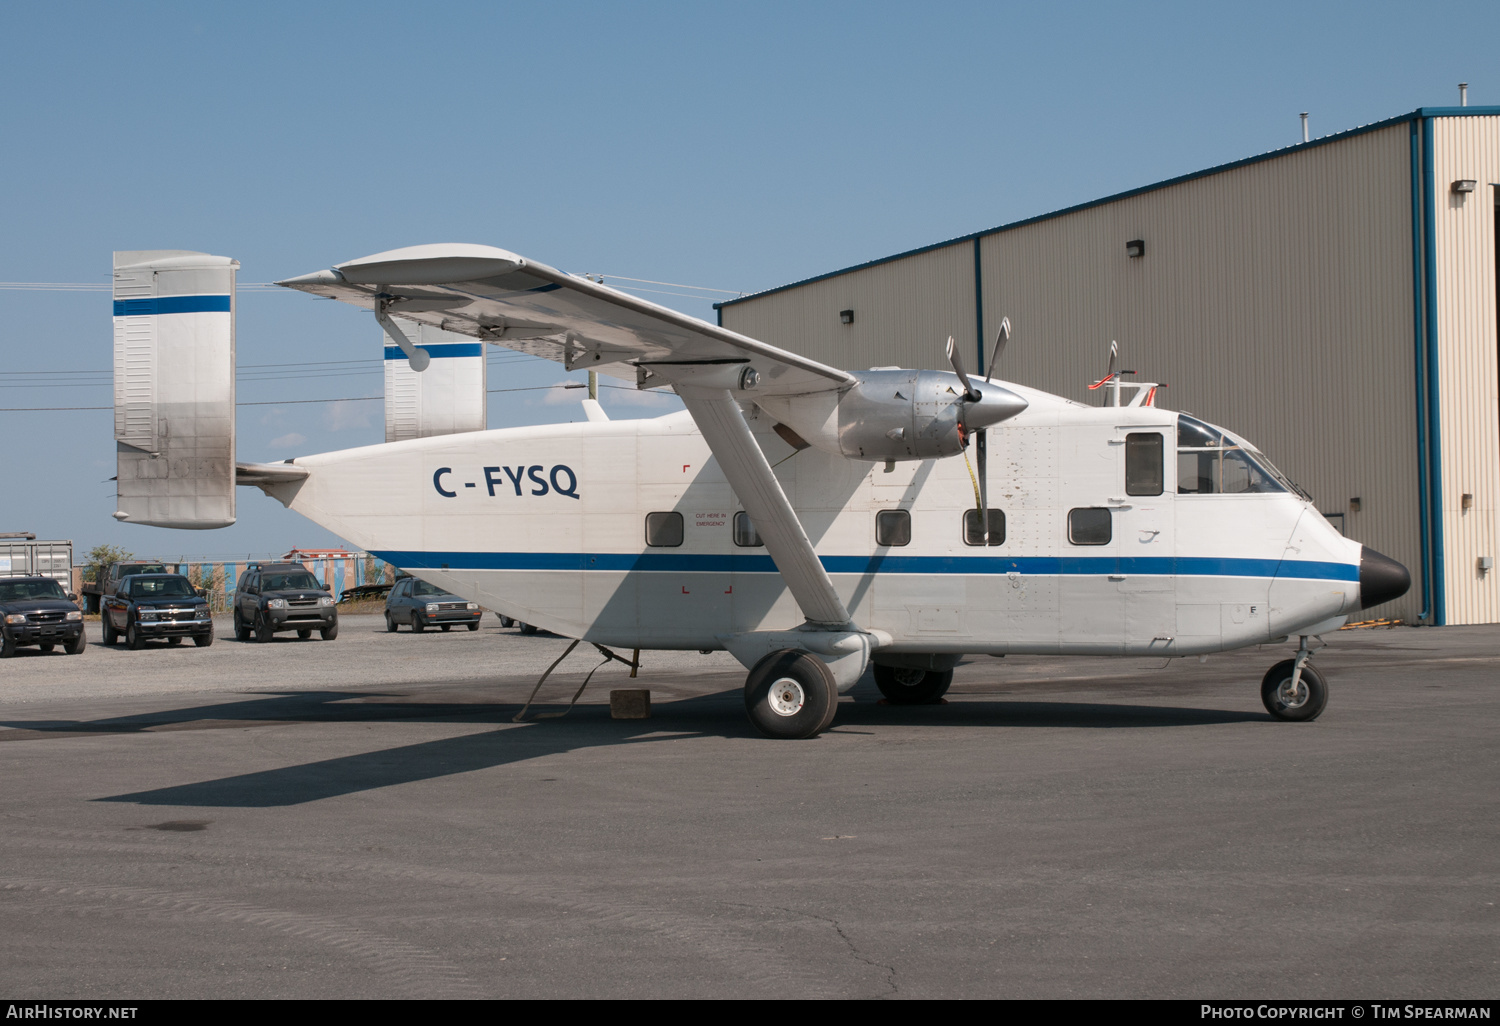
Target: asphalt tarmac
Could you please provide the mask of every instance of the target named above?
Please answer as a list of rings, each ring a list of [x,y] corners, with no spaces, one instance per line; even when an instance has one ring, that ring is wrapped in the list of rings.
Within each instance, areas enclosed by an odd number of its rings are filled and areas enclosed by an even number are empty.
[[[213,648],[151,646],[137,653],[95,644],[78,656],[23,650],[0,673],[0,977],[4,998],[354,997],[888,997],[1493,998],[1500,988],[1500,745],[1500,627],[1343,630],[1315,660],[1331,684],[1328,710],[1313,724],[1276,723],[1261,708],[1259,679],[1289,646],[1180,661],[982,658],[960,667],[945,706],[887,707],[868,681],[843,700],[831,731],[813,741],[773,742],[754,735],[742,712],[739,667],[724,654],[647,653],[637,682],[615,663],[600,669],[578,705],[564,718],[512,723],[521,701],[566,641],[503,630],[487,615],[482,631],[387,635],[375,617],[346,617],[337,641],[233,642],[224,623]],[[560,711],[598,658],[580,647],[543,689],[541,712]],[[650,687],[654,714],[645,722],[609,719],[609,689]]]

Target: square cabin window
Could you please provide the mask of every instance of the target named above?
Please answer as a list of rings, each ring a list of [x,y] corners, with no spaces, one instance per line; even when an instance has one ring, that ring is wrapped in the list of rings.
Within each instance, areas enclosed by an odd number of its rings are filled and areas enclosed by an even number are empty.
[[[965,511],[964,517],[964,541],[966,545],[981,546],[985,544],[980,510],[976,508]],[[993,546],[1003,544],[1005,537],[1005,516],[1002,510],[991,508],[987,509],[989,534],[988,545]]]
[[[763,547],[763,542],[747,513],[739,510],[735,515],[733,522],[733,541],[736,546],[743,547]]]
[[[677,547],[682,545],[684,535],[683,518],[680,512],[648,512],[645,521],[645,536],[647,545],[653,547]]]
[[[1077,508],[1070,510],[1068,517],[1068,534],[1070,543],[1081,546],[1090,545],[1107,545],[1112,539],[1112,529],[1111,512],[1108,508]]]
[[[1125,447],[1126,469],[1126,494],[1133,496],[1154,496],[1164,494],[1164,444],[1162,435],[1155,432],[1127,433]]]
[[[878,546],[904,546],[909,544],[911,539],[911,519],[909,510],[898,509],[879,511],[876,518],[876,542]]]

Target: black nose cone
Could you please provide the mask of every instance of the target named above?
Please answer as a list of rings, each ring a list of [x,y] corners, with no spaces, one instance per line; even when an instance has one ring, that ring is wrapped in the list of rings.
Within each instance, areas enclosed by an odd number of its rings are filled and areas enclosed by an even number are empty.
[[[1409,590],[1411,583],[1410,573],[1404,565],[1368,547],[1362,547],[1359,577],[1361,592],[1361,608],[1365,609],[1398,598]]]

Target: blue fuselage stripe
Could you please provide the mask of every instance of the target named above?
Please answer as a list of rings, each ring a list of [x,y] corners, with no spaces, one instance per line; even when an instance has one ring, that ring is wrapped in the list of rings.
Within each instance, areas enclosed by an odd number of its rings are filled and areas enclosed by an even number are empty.
[[[419,348],[426,350],[433,359],[468,357],[480,357],[484,355],[484,343],[458,343],[420,344]],[[398,346],[385,346],[384,351],[385,360],[403,360],[407,357]]]
[[[830,574],[887,574],[1069,576],[1093,575],[1196,576],[1358,581],[1359,564],[1289,560],[1180,557],[1176,558],[925,556],[823,556],[819,559]],[[375,551],[374,556],[405,569],[738,573],[776,573],[774,562],[765,554],[692,554],[665,552],[625,553],[572,553]]]
[[[226,295],[200,295],[153,297],[136,299],[114,300],[113,307],[114,316],[143,316],[147,315],[210,312],[231,312],[231,296]]]

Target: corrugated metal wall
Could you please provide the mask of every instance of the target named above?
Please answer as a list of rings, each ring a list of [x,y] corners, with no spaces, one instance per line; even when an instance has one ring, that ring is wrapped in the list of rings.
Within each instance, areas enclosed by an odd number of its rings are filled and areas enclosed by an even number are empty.
[[[1398,124],[986,236],[979,241],[984,295],[983,321],[990,341],[1002,315],[1010,315],[1016,332],[997,376],[1084,401],[1101,402],[1085,385],[1103,374],[1110,339],[1120,340],[1124,367],[1169,385],[1158,404],[1195,413],[1247,436],[1316,497],[1320,511],[1343,515],[1347,533],[1420,572],[1414,361],[1409,126]],[[974,363],[974,242],[967,241],[724,307],[725,326],[840,366],[943,366],[942,339],[965,330],[971,367]],[[1419,585],[1401,600],[1367,613],[1415,618],[1421,606]],[[1124,246],[1129,239],[1145,240],[1145,256],[1132,260]],[[853,308],[854,324],[840,325],[838,310]]]
[[[1500,588],[1495,571],[1479,571],[1480,556],[1500,557],[1496,515],[1500,500],[1500,369],[1497,365],[1496,276],[1496,184],[1500,182],[1500,118],[1488,117],[1434,118],[1433,129],[1433,220],[1436,268],[1434,307],[1437,319],[1442,456],[1442,516],[1445,548],[1447,619],[1450,624],[1500,622]],[[1473,193],[1454,193],[1451,184],[1459,179],[1476,181]],[[1463,495],[1472,496],[1470,508],[1463,509]]]

